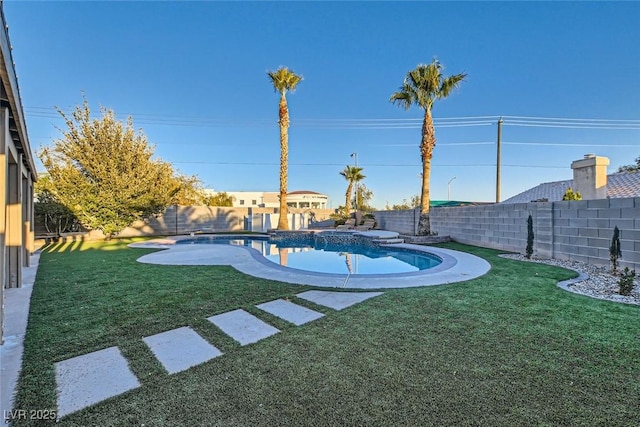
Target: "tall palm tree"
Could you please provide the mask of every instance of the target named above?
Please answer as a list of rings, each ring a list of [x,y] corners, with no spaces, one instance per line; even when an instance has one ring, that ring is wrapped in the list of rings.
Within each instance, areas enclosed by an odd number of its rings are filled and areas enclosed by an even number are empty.
[[[366,177],[362,174],[363,168],[352,166],[347,165],[344,170],[339,173],[348,181],[348,185],[347,190],[345,194],[346,198],[345,205],[345,210],[348,215],[351,209],[351,196],[353,189],[354,184],[364,179]]]
[[[289,114],[286,97],[286,93],[289,91],[293,92],[303,78],[286,67],[281,67],[274,71],[268,71],[267,73],[273,85],[275,91],[280,93],[279,109],[280,145],[281,152],[280,155],[280,204],[278,225],[277,229],[282,230],[288,230],[287,213],[288,215],[287,196],[288,162],[288,142]]]
[[[408,72],[400,89],[391,95],[390,102],[397,104],[405,109],[409,109],[411,105],[415,104],[424,110],[424,114],[420,147],[423,170],[422,175],[422,186],[420,208],[420,217],[418,228],[418,235],[430,235],[430,225],[429,218],[431,161],[436,143],[435,132],[431,110],[435,101],[446,98],[463,81],[467,74],[463,73],[446,77],[442,75],[443,66],[435,57],[430,64],[419,64],[417,68]]]

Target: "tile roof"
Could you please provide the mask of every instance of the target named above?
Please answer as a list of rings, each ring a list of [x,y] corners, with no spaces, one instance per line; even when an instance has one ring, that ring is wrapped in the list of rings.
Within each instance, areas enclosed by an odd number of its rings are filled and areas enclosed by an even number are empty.
[[[570,180],[558,181],[539,184],[539,185],[523,192],[503,201],[502,203],[526,203],[543,199],[550,201],[561,201],[568,187],[573,187],[573,179]],[[640,197],[640,172],[621,172],[608,175],[607,184],[607,198],[617,198]]]

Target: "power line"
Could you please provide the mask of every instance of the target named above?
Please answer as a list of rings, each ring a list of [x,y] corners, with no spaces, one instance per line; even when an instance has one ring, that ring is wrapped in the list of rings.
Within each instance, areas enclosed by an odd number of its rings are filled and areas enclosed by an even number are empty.
[[[234,166],[242,165],[249,166],[278,166],[279,162],[237,162],[215,161],[172,161],[172,163],[179,164],[198,164],[211,165]],[[438,167],[495,167],[495,163],[477,164],[446,164],[434,163],[431,165]],[[502,166],[521,168],[559,169],[566,169],[566,166],[532,165],[504,164]],[[388,164],[372,163],[360,165],[364,167],[421,167],[421,164]],[[342,163],[291,163],[290,161],[289,166],[324,166],[341,167],[345,165]]]
[[[558,118],[523,116],[502,116],[504,125],[509,126],[578,129],[629,130],[640,130],[640,120],[632,119],[565,118]],[[302,128],[380,130],[378,129],[406,129],[421,128],[423,118],[303,118],[291,120],[291,126]],[[136,124],[193,127],[272,127],[277,123],[275,119],[236,119],[205,117],[190,117],[182,116],[140,113],[138,114],[117,114],[117,116],[136,117]],[[434,125],[441,128],[465,127],[494,125],[500,116],[460,116],[452,117],[434,118]],[[25,111],[30,117],[49,118],[62,118],[56,109],[44,107],[24,107]],[[71,114],[74,110],[59,110],[66,114]]]
[[[522,123],[514,122],[509,122],[505,120],[503,125],[507,126],[536,127],[554,128],[577,129],[598,129],[621,130],[640,130],[640,125],[636,126],[620,125],[620,126],[591,125],[586,124],[582,125],[578,124],[574,125],[564,125],[560,124],[544,123],[534,123],[520,122]]]
[[[434,118],[434,121],[446,121],[450,120],[459,121],[465,121],[490,120],[495,121],[501,117],[504,119],[514,119],[514,121],[555,122],[559,121],[566,122],[590,122],[621,123],[640,124],[640,119],[612,119],[590,118],[561,118],[555,117],[521,116],[497,115],[485,115],[483,116],[463,116]],[[326,122],[331,123],[346,122],[404,122],[411,121],[422,122],[422,117],[416,117],[414,118],[308,118],[296,119],[300,122]],[[148,119],[169,120],[187,121],[210,120],[213,118],[183,116],[167,114],[145,113],[122,113],[117,115],[144,117]],[[50,107],[30,107],[24,106],[25,111],[34,110],[40,110],[31,113],[34,114],[44,114],[59,117],[57,109]],[[63,109],[59,110],[65,113],[71,113],[75,110]],[[262,119],[265,121],[275,122],[275,120]]]
[[[583,144],[561,143],[550,143],[528,142],[503,142],[503,144],[512,145],[523,145],[546,146],[552,146],[575,147],[640,147],[640,143],[636,144]]]
[[[544,117],[522,116],[502,116],[503,118],[520,119],[542,120],[557,121],[580,121],[603,122],[631,122],[640,123],[640,119],[612,119],[580,118],[554,118]]]
[[[474,145],[495,145],[495,141],[490,142],[462,142],[456,143],[438,142],[437,147],[459,146]],[[412,144],[372,144],[372,146],[398,147],[418,147],[417,142]]]

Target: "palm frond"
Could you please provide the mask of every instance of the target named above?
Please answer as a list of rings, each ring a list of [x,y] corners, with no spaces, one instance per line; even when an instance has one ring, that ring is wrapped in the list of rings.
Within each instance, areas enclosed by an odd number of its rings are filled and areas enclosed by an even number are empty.
[[[405,109],[409,109],[413,102],[412,94],[408,91],[405,91],[403,86],[400,91],[393,93],[390,98],[389,101],[402,107]]]
[[[298,84],[303,80],[303,77],[290,70],[286,67],[281,67],[274,71],[268,71],[267,74],[271,81],[274,87],[274,90],[282,94],[286,93],[288,91],[293,92]]]
[[[450,76],[442,80],[440,87],[437,93],[437,98],[442,99],[448,97],[453,90],[459,87],[460,83],[464,80],[467,75],[466,73],[462,73]]]
[[[343,171],[339,172],[340,175],[344,177],[348,181],[353,182],[357,182],[362,180],[367,177],[362,174],[363,168],[359,167],[351,166],[347,165]]]
[[[445,67],[435,58],[428,64],[419,64],[415,69],[408,72],[399,91],[391,95],[389,101],[407,109],[414,103],[423,109],[431,109],[435,100],[446,98],[459,84],[466,76],[465,72],[454,76],[444,77],[442,73]]]

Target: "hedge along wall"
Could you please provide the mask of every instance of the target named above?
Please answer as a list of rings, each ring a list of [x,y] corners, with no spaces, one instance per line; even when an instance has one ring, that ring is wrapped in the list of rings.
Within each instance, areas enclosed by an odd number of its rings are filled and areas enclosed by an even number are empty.
[[[567,260],[575,260],[598,265],[610,265],[609,250],[614,227],[619,226],[622,254],[620,265],[640,270],[640,198],[626,198],[579,201],[526,203],[520,204],[497,204],[474,206],[433,208],[431,212],[431,229],[442,236],[449,235],[453,240],[463,243],[509,251],[524,253],[527,239],[527,217],[531,213],[534,224],[534,256]],[[418,210],[400,211],[378,211],[374,213],[379,227],[405,234],[413,234]]]

